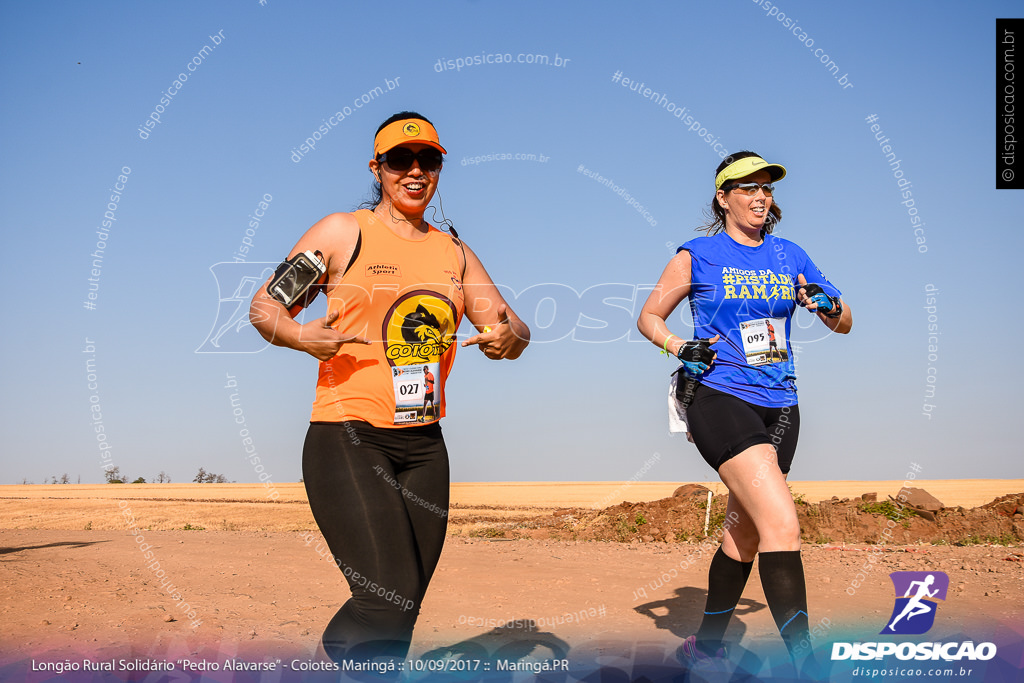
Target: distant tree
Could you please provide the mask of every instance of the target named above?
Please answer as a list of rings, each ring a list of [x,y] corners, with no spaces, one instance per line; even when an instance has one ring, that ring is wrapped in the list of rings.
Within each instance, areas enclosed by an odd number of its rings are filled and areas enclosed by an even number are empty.
[[[171,477],[162,470],[157,476],[155,480],[156,483],[171,483]]]
[[[114,466],[105,471],[104,475],[106,479],[107,483],[111,484],[118,483],[123,483],[124,479],[120,474],[120,470],[118,466]]]
[[[206,472],[204,468],[200,467],[197,474],[193,480],[194,483],[228,483],[228,481],[224,475],[220,474],[215,474],[211,472]]]
[[[70,478],[68,474],[69,473],[64,473],[61,478],[60,483],[63,484],[69,484],[70,482]]]
[[[130,483],[137,484],[145,484],[146,480],[142,477],[140,476],[135,480]]]

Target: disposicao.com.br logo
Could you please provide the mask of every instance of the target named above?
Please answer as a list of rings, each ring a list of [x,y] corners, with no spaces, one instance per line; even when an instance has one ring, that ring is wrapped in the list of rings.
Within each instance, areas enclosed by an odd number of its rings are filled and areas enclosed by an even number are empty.
[[[925,634],[933,625],[938,606],[936,600],[945,600],[948,592],[949,579],[945,572],[894,572],[890,574],[896,593],[896,598],[893,612],[887,625],[879,634]]]
[[[949,581],[948,575],[941,571],[919,572],[894,572],[889,574],[895,589],[895,598],[892,613],[879,635],[920,635],[930,630],[934,624],[939,600],[945,601],[948,593]],[[878,660],[894,654],[900,660],[933,660],[954,661],[963,659],[970,660],[988,660],[994,658],[998,650],[993,643],[986,642],[975,645],[972,641],[959,642],[854,642],[834,642],[831,655],[831,660]]]

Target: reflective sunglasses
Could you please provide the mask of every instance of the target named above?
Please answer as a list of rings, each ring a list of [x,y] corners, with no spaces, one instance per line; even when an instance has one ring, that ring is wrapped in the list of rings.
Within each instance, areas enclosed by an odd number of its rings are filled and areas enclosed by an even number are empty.
[[[420,169],[425,172],[432,172],[438,170],[442,165],[443,157],[440,151],[432,147],[428,147],[414,153],[411,149],[403,147],[396,147],[378,156],[378,160],[388,165],[392,170],[401,172],[410,169],[414,161],[418,162]]]
[[[773,195],[774,187],[771,183],[762,184],[750,182],[752,183],[734,183],[720,188],[725,191],[735,190],[745,195],[752,196],[756,194],[759,189],[763,191],[764,195],[769,197]]]

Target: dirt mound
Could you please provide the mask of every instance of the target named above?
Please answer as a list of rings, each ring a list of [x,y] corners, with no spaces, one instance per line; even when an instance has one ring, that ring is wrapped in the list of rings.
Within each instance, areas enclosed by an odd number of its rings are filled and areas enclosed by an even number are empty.
[[[936,507],[924,501],[920,507],[905,506],[894,500],[870,502],[864,500],[834,499],[813,505],[804,503],[797,506],[805,539],[814,542],[877,543],[946,543],[959,545],[982,543],[1019,544],[1024,538],[1024,494],[1012,494],[975,508],[967,509],[960,507]]]
[[[913,498],[921,507],[911,507],[891,498],[879,501],[876,493],[866,493],[862,496],[809,503],[799,496],[795,499],[804,542],[819,544],[836,543],[906,544],[924,543],[961,545],[987,543],[1014,545],[1024,542],[1024,493],[1003,496],[977,508],[944,507],[924,490],[918,490]],[[677,490],[672,497],[644,503],[625,502],[600,510],[564,508],[524,518],[492,520],[479,514],[465,520],[452,519],[453,533],[492,538],[520,538],[630,542],[697,542],[709,535],[718,535],[725,521],[728,495],[713,496],[708,510],[708,489],[690,484]],[[459,529],[460,522],[472,520],[472,528]]]

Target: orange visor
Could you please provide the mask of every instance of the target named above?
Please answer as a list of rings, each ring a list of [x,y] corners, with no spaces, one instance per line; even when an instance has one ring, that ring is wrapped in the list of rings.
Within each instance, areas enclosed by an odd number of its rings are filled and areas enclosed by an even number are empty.
[[[422,119],[406,119],[393,122],[380,131],[375,137],[374,146],[374,157],[378,156],[401,144],[413,143],[426,144],[439,150],[443,154],[447,154],[446,150],[440,145],[438,135],[434,127],[428,122]]]

